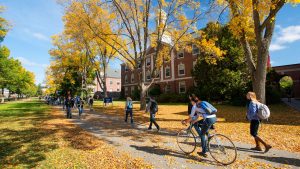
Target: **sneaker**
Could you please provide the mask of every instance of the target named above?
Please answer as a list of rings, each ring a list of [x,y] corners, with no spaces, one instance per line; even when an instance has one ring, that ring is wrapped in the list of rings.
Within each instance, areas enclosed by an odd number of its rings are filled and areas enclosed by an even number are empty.
[[[197,152],[198,155],[204,157],[205,159],[208,155],[205,153],[201,152]]]
[[[158,133],[160,131],[160,127],[158,127],[157,130]]]
[[[258,151],[262,151],[261,147],[253,147],[255,148],[250,148],[250,150]]]
[[[265,152],[263,153],[267,153],[272,147],[271,145],[267,145],[265,148]]]
[[[148,130],[152,130],[152,128],[148,128]]]

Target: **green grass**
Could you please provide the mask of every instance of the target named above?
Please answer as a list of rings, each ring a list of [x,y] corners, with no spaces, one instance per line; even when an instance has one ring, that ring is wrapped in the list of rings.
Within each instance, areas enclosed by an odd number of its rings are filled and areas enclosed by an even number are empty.
[[[48,106],[35,100],[31,101],[22,101],[12,102],[0,105],[0,168],[32,168],[36,166],[38,162],[44,160],[45,158],[44,152],[49,151],[47,150],[52,149],[56,146],[52,144],[43,144],[41,140],[46,134],[46,132],[36,127],[47,117],[46,111],[50,108]]]

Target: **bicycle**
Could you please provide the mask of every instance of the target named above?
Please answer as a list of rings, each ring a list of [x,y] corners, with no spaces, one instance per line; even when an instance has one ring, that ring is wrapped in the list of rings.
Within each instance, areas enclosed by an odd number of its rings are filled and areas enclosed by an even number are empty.
[[[216,133],[212,134],[207,133],[207,139],[208,137],[207,145],[208,151],[214,160],[219,163],[223,165],[228,165],[234,163],[237,157],[237,152],[236,148],[234,144],[227,136],[220,134]],[[194,152],[196,148],[197,140],[196,142],[197,137],[199,139],[192,129],[193,125],[191,123],[188,128],[180,130],[177,135],[177,143],[180,149],[186,154],[190,154]],[[214,130],[215,132],[214,128],[209,130]],[[201,144],[201,139],[200,142]]]

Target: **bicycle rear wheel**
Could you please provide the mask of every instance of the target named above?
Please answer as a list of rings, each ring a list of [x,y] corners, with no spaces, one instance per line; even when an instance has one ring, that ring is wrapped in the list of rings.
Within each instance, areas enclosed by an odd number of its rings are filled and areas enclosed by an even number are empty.
[[[233,142],[227,137],[221,134],[216,134],[209,138],[208,144],[208,148],[211,155],[216,161],[224,165],[228,165],[233,163],[236,160],[237,156],[237,151],[235,146]]]
[[[179,147],[184,153],[189,154],[195,151],[196,147],[196,139],[194,135],[191,131],[192,130],[184,129],[180,131],[179,130],[177,137],[177,143]]]

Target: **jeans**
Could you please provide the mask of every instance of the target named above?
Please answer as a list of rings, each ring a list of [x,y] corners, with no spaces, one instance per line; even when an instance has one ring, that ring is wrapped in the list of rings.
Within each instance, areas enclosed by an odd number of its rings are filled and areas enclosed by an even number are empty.
[[[203,120],[203,123],[202,124],[196,123],[193,125],[199,136],[200,136],[201,140],[202,153],[206,153],[207,151],[207,146],[206,148],[207,144],[206,133],[208,133],[208,131],[211,127],[216,121],[216,117],[212,117],[214,118],[205,118],[207,119]]]
[[[156,121],[155,117],[155,113],[151,113],[150,111],[150,122],[149,129],[152,129],[152,122],[156,127],[158,130],[160,128]]]
[[[130,115],[131,121],[132,124],[133,122],[133,113],[132,109],[127,109],[129,110],[126,110],[125,122],[127,122],[128,116],[129,115]]]
[[[71,107],[67,106],[67,118],[72,118]]]
[[[83,108],[79,106],[78,105],[79,115],[80,117],[83,112]]]

